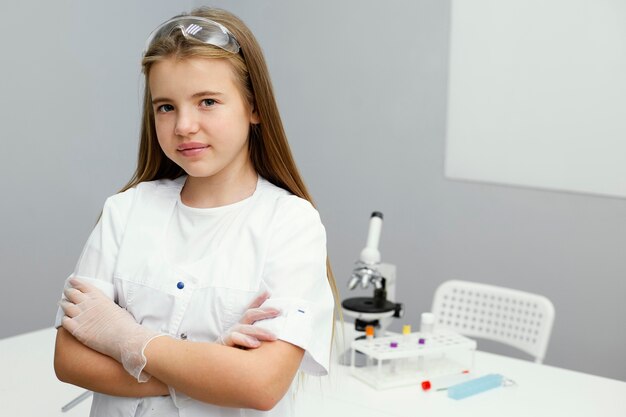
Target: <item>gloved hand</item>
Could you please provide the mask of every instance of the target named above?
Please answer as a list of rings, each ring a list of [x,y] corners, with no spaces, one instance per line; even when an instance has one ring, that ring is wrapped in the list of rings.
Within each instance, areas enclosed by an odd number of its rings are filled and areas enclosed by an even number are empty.
[[[63,292],[68,300],[61,300],[59,304],[65,313],[61,325],[78,340],[90,348],[115,359],[122,364],[125,369],[140,382],[149,381],[150,375],[142,371],[147,361],[143,353],[148,343],[155,338],[166,335],[149,329],[138,324],[130,313],[116,304],[96,287],[72,277],[69,282],[72,287],[68,288]]]
[[[272,341],[276,340],[276,336],[268,330],[253,326],[256,321],[273,318],[280,315],[280,311],[274,308],[259,308],[269,297],[269,293],[264,292],[253,300],[239,321],[225,332],[219,336],[216,342],[227,346],[240,346],[250,348],[256,348],[260,346],[260,341]]]

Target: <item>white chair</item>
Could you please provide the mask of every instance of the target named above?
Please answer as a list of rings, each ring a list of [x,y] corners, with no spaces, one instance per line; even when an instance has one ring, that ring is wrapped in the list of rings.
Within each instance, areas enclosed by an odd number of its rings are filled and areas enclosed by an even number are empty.
[[[516,348],[533,356],[536,363],[542,363],[546,352],[554,320],[555,311],[552,302],[544,296],[506,288],[472,282],[453,280],[442,283],[436,290],[431,311],[435,316],[436,327],[448,329],[467,336],[493,340]]]

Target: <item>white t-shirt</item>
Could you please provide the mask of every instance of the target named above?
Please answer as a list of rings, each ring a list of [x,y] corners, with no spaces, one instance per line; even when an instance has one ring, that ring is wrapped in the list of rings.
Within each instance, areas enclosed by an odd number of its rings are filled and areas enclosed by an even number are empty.
[[[260,178],[253,196],[237,203],[214,209],[196,209],[184,206],[179,198],[186,176],[177,179],[146,182],[106,200],[101,218],[88,240],[72,276],[83,279],[97,286],[133,315],[139,324],[175,337],[195,341],[213,342],[223,332],[239,320],[249,303],[263,290],[268,290],[272,297],[263,304],[281,309],[282,316],[256,324],[271,330],[280,339],[298,346],[306,351],[299,369],[313,375],[325,375],[328,369],[333,318],[333,299],[326,275],[326,235],[318,214],[311,204]],[[266,412],[220,407],[177,395],[176,402],[170,397],[136,398],[116,397],[94,393],[91,416],[149,416],[161,412],[187,417],[212,416],[291,416],[293,396],[290,390],[272,411]],[[55,326],[60,326],[63,312],[58,310]],[[196,233],[196,226],[208,233]]]
[[[233,222],[237,221],[237,217],[245,205],[250,203],[250,197],[238,202],[224,206],[212,208],[195,208],[184,205],[179,195],[167,229],[166,244],[166,250],[169,260],[174,263],[180,265],[197,261],[209,255],[207,250],[215,239],[220,239],[224,233],[228,233],[229,227]]]

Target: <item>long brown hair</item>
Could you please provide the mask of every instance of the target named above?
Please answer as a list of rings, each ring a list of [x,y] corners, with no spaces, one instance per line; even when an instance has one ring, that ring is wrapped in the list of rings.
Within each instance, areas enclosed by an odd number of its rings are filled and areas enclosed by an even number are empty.
[[[234,35],[241,47],[240,52],[235,54],[210,45],[188,40],[180,31],[174,31],[171,35],[156,39],[148,48],[142,61],[142,67],[145,78],[145,84],[142,123],[137,168],[129,182],[124,186],[120,192],[131,188],[141,182],[162,179],[174,179],[186,174],[181,168],[165,156],[158,143],[154,119],[154,114],[149,87],[150,69],[155,62],[173,57],[177,59],[196,57],[226,59],[232,64],[241,93],[258,114],[261,123],[250,126],[248,141],[249,156],[256,172],[272,183],[314,204],[297,168],[287,140],[274,95],[268,69],[260,47],[251,31],[238,17],[224,10],[202,7],[192,11],[189,15],[207,18],[223,25]],[[342,318],[339,306],[339,294],[330,264],[327,258],[327,276],[335,301],[335,318]]]

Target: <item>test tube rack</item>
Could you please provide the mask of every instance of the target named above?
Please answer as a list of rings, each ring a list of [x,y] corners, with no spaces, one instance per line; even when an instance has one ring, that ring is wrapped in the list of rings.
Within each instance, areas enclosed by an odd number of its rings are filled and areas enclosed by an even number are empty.
[[[412,333],[408,335],[394,335],[375,338],[371,340],[360,339],[352,341],[351,348],[351,371],[352,375],[377,389],[384,389],[408,385],[418,385],[425,379],[472,370],[474,365],[474,355],[477,345],[475,341],[453,332],[445,330],[438,330],[433,333]],[[357,351],[366,355],[367,366],[356,367],[355,355]]]

